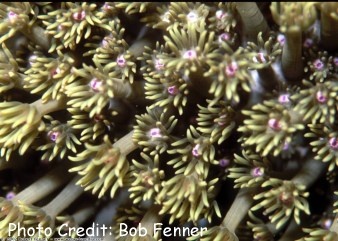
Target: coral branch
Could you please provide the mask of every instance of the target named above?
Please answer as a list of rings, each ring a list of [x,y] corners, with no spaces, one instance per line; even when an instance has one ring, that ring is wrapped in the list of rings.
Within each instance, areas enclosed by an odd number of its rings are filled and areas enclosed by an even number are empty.
[[[292,180],[294,183],[298,183],[303,185],[307,188],[309,188],[323,172],[327,166],[327,165],[319,161],[314,159],[309,159],[311,160],[306,161],[302,168]]]
[[[82,187],[79,187],[76,183],[80,177],[76,177],[55,197],[52,201],[42,208],[46,213],[48,215],[53,219],[60,213],[65,209],[79,197],[83,192],[84,191]]]
[[[285,43],[283,47],[282,56],[282,62],[281,60],[282,70],[284,75],[287,80],[292,82],[301,80],[303,73],[302,49],[302,33],[297,29],[293,29],[285,33]]]
[[[62,164],[44,176],[16,195],[12,200],[13,203],[24,202],[27,204],[33,204],[54,191],[67,181],[72,175],[66,172],[68,164]]]
[[[119,149],[122,154],[127,155],[136,149],[137,149],[137,145],[134,143],[133,138],[134,131],[132,131],[130,132],[121,138],[116,142],[113,145],[114,147]]]
[[[338,14],[337,12],[338,4],[334,2],[328,2],[324,3],[320,3],[320,27],[321,25],[320,32],[321,36],[320,41],[324,48],[331,51],[336,51],[338,48],[338,34],[337,36],[338,28]]]
[[[288,226],[285,232],[281,238],[280,237],[279,241],[294,241],[295,239],[295,237],[299,236],[300,232],[301,234],[301,229],[299,225],[293,220],[291,220],[291,222]]]
[[[233,203],[222,222],[222,225],[226,227],[230,232],[235,233],[235,231],[239,224],[247,214],[253,202],[253,191],[252,189],[242,188],[238,193]]]
[[[44,102],[40,99],[35,102],[30,105],[33,106],[38,110],[38,111],[41,117],[47,114],[61,110],[66,108],[66,101],[63,97],[63,99],[57,100],[53,100],[46,102],[48,103],[42,103]]]
[[[251,41],[256,42],[258,33],[261,32],[263,33],[263,36],[267,36],[269,29],[268,25],[264,17],[261,12],[256,3],[252,2],[237,2],[236,5],[238,11],[244,24],[245,30],[246,35],[248,36],[248,40]]]
[[[41,27],[36,24],[33,24],[32,26],[20,29],[21,32],[28,38],[33,42],[38,45],[42,47],[46,51],[50,49],[51,45],[50,37],[49,37],[45,34],[45,30]]]

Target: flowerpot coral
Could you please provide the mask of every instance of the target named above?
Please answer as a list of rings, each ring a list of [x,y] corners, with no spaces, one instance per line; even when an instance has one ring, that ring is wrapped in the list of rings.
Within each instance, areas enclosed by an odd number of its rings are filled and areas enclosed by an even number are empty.
[[[0,10],[0,238],[100,238],[105,240],[154,241],[178,240],[203,241],[296,241],[338,240],[337,178],[338,154],[338,4],[321,2],[197,2],[1,2]],[[96,228],[94,234],[85,231]]]

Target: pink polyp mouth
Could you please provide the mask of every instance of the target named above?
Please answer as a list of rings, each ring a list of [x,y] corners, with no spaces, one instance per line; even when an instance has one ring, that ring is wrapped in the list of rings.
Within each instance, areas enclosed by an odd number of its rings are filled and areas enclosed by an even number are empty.
[[[61,134],[60,132],[56,131],[50,131],[48,134],[49,138],[52,142],[56,142],[56,141]]]
[[[285,43],[285,36],[281,34],[280,33],[277,37],[277,40],[280,44],[282,47]]]
[[[319,103],[326,103],[327,102],[327,98],[323,93],[322,91],[318,91],[316,94],[316,98]]]
[[[332,149],[337,150],[338,148],[338,141],[336,137],[333,137],[329,139],[329,145],[331,148]]]
[[[321,226],[325,229],[329,230],[333,223],[332,219],[328,218],[325,219],[321,221]]]
[[[238,65],[234,62],[232,62],[232,63],[226,66],[225,68],[225,72],[228,77],[233,77],[235,76],[238,69]]]
[[[253,61],[257,63],[266,63],[267,61],[266,57],[265,57],[264,53],[258,53],[257,56],[253,57]]]
[[[192,152],[193,156],[198,157],[200,155],[198,151],[200,146],[199,144],[196,144],[192,150]]]
[[[191,60],[196,58],[197,56],[197,54],[195,50],[190,50],[186,51],[183,55],[183,58],[186,59],[187,59]]]
[[[108,48],[109,46],[108,40],[105,38],[103,39],[101,44],[103,48]]]
[[[102,85],[102,81],[101,81],[96,78],[95,78],[91,80],[89,84],[90,88],[94,91],[97,92],[99,91]]]
[[[73,13],[72,18],[73,16],[73,19],[77,21],[81,21],[85,19],[86,15],[86,12],[82,10],[82,11],[77,12]]]
[[[281,125],[280,121],[274,118],[273,118],[268,121],[268,125],[272,130],[277,131],[281,130],[282,125]]]
[[[229,33],[223,33],[219,35],[218,40],[220,42],[226,41],[230,40],[231,37]]]
[[[13,24],[14,22],[15,24],[15,22],[18,18],[18,14],[14,13],[16,12],[10,11],[9,11],[7,15],[9,22]]]
[[[256,167],[251,170],[251,175],[254,177],[260,177],[264,175],[264,169],[260,167]]]
[[[118,56],[118,57],[116,61],[119,67],[125,67],[126,65],[126,61],[123,55],[122,55]]]
[[[169,86],[167,89],[168,93],[171,95],[176,95],[178,92],[178,88],[175,86]]]
[[[221,158],[223,159],[219,160],[219,164],[221,167],[225,167],[229,166],[230,162],[230,160],[225,158]]]
[[[58,74],[61,73],[61,69],[59,67],[55,68],[55,69],[51,71],[51,74],[53,77]]]
[[[228,14],[221,10],[217,10],[219,11],[216,11],[215,15],[218,20],[221,20],[227,17],[228,15]]]
[[[282,104],[286,104],[290,102],[289,96],[290,98],[289,94],[283,94],[279,96],[278,101],[278,102]]]
[[[194,12],[190,12],[187,16],[187,20],[190,22],[196,22],[198,19],[198,15]]]
[[[6,194],[6,198],[7,200],[11,200],[16,196],[15,192],[11,191]]]
[[[333,59],[333,63],[336,64],[334,65],[338,67],[338,57],[336,57]]]
[[[306,48],[309,48],[313,46],[313,40],[309,38],[307,38],[304,42],[303,46]]]
[[[151,130],[150,128],[149,135],[151,138],[160,138],[162,137],[161,130],[158,128],[152,128]]]
[[[163,70],[164,68],[164,64],[162,60],[161,59],[157,59],[156,58],[155,63],[154,65],[156,70]]]
[[[324,66],[324,63],[319,59],[318,59],[314,61],[313,64],[314,68],[317,70],[323,70]]]
[[[102,7],[105,11],[113,9],[112,8],[112,6],[108,5],[110,4],[104,3],[104,5]]]

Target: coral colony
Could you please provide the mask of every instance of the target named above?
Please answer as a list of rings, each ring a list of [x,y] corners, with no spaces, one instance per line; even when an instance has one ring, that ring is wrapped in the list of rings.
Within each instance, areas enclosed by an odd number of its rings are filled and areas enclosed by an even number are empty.
[[[172,3],[146,2],[69,2],[63,3],[41,2],[34,3],[2,2],[0,6],[0,221],[0,238],[78,238],[103,236],[107,240],[271,241],[338,241],[338,201],[337,182],[338,150],[338,3],[330,2],[263,3],[245,2],[200,3],[186,2]],[[99,213],[111,204],[118,208],[104,213],[111,221],[104,224],[96,222]]]

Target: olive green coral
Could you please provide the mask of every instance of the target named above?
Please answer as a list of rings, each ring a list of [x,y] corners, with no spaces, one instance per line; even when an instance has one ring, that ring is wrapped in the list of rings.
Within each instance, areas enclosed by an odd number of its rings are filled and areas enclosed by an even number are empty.
[[[199,111],[197,120],[198,124],[197,130],[206,135],[210,135],[210,142],[220,144],[223,142],[230,136],[236,125],[234,120],[235,116],[235,112],[231,106],[226,104],[223,100],[216,104],[212,104],[211,100],[207,100],[208,106],[204,107],[199,105]]]
[[[316,160],[329,163],[328,171],[333,171],[338,164],[337,154],[336,149],[337,151],[337,142],[338,134],[336,130],[329,125],[319,124],[309,124],[311,132],[305,134],[305,136],[310,138],[313,140],[309,143],[312,147],[312,150],[315,154],[315,158]]]
[[[284,226],[292,215],[297,223],[300,223],[300,213],[305,212],[306,214],[310,214],[309,205],[306,199],[310,193],[305,192],[305,186],[293,183],[292,181],[284,181],[276,179],[271,178],[262,184],[263,187],[270,187],[270,189],[254,196],[254,200],[263,200],[251,208],[252,212],[253,211],[264,208],[266,213],[269,217],[272,223],[276,223],[276,228]]]
[[[208,181],[203,180],[203,178],[195,172],[193,172],[189,175],[179,174],[162,183],[162,189],[157,197],[160,204],[161,202],[162,208],[159,214],[163,214],[169,212],[170,216],[170,224],[177,218],[182,223],[189,221],[196,223],[200,218],[204,218],[211,220],[212,216],[215,211],[219,213],[217,202],[211,200],[214,198],[213,191],[218,180],[218,178]]]
[[[160,183],[162,179],[164,179],[165,174],[163,170],[160,170],[159,161],[159,156],[158,154],[153,157],[150,157],[144,153],[141,153],[141,156],[144,161],[139,161],[133,160],[133,164],[131,167],[131,171],[133,176],[133,180],[129,189],[130,194],[131,193],[130,197],[132,198],[134,203],[138,203],[142,201],[150,200],[154,199],[160,190]]]
[[[309,81],[303,80],[303,84],[305,88],[296,93],[291,96],[291,100],[297,103],[294,108],[299,114],[303,116],[303,120],[306,122],[311,122],[312,124],[319,123],[325,123],[332,124],[335,122],[335,118],[337,107],[337,102],[336,93],[338,89],[336,81],[329,80],[324,83],[319,83],[313,84]]]
[[[72,65],[74,64],[74,60],[69,56],[66,55],[56,58],[57,59],[45,57],[42,53],[37,52],[29,58],[30,62],[30,68],[24,72],[25,76],[23,80],[23,84],[24,88],[29,89],[33,95],[37,93],[42,94],[42,100],[45,102],[52,99],[57,100],[61,99],[65,94],[67,84],[72,82],[74,77],[71,72]]]
[[[8,237],[8,222],[20,223],[24,228],[41,226],[53,228],[53,234],[40,234],[63,240],[81,236],[69,230],[83,226],[88,227],[92,221],[101,223],[101,210],[116,221],[110,224],[117,240],[239,240],[243,241],[262,240],[337,240],[337,216],[333,218],[337,208],[337,176],[335,172],[337,163],[337,83],[338,64],[337,47],[338,15],[336,3],[200,2],[155,2],[73,2],[5,3],[0,4],[0,197],[0,237]],[[206,228],[201,237],[165,237],[164,232],[154,232],[153,223],[163,223],[163,228]],[[143,226],[150,232],[144,237],[119,235],[120,222],[126,223],[128,230]],[[55,231],[61,227],[68,234],[62,238]],[[62,190],[63,185],[73,177],[73,181]],[[50,168],[52,173],[39,179]],[[105,211],[112,206],[120,211]],[[13,237],[25,236],[13,231]]]
[[[162,110],[159,107],[154,109],[148,109],[146,114],[141,115],[136,117],[137,124],[134,129],[133,138],[134,142],[138,144],[145,152],[150,152],[151,155],[155,155],[157,153],[161,154],[168,149],[170,143],[173,139],[170,134],[171,134],[177,123],[177,119],[173,116],[166,116],[164,112],[161,113]]]
[[[2,93],[11,89],[18,86],[22,85],[22,81],[23,81],[19,73],[19,68],[18,63],[4,43],[3,43],[1,47],[2,47],[2,51],[0,53],[0,76],[1,74],[0,81],[1,84],[0,89],[0,93]]]
[[[128,181],[129,177],[128,171],[129,169],[129,164],[125,157],[135,148],[132,143],[130,146],[123,147],[119,146],[126,141],[130,140],[130,134],[121,139],[119,143],[112,144],[107,136],[105,136],[103,145],[91,145],[87,143],[85,144],[86,148],[83,152],[79,153],[74,157],[69,157],[72,162],[80,162],[77,166],[70,169],[71,172],[76,172],[82,177],[76,182],[85,188],[85,190],[92,190],[93,193],[97,193],[100,198],[109,190],[111,198],[115,196],[116,191],[124,185]],[[82,161],[86,161],[83,164]]]
[[[40,15],[39,18],[43,20],[43,24],[46,26],[47,34],[53,36],[53,43],[49,51],[49,52],[53,52],[56,50],[61,50],[65,48],[75,49],[77,45],[82,39],[88,39],[92,32],[94,27],[107,28],[106,19],[99,19],[97,9],[97,5],[93,3],[87,3],[83,2],[82,4],[76,3],[68,2],[66,3],[61,3],[61,8],[54,11],[48,12],[47,15]]]
[[[298,130],[304,129],[304,126],[299,118],[298,114],[289,109],[288,107],[281,104],[275,100],[270,100],[257,104],[252,107],[252,110],[243,110],[243,113],[251,119],[244,119],[244,125],[238,128],[239,131],[243,132],[243,136],[241,140],[244,146],[254,146],[256,151],[260,153],[264,156],[271,154],[275,156],[282,152],[284,145],[291,142],[293,134]]]
[[[235,163],[237,164],[235,167],[229,168],[229,172],[228,178],[234,178],[235,185],[233,186],[236,188],[252,187],[256,187],[262,185],[269,177],[267,172],[270,165],[270,162],[266,158],[262,158],[258,155],[248,152],[243,151],[241,156],[235,154]]]

